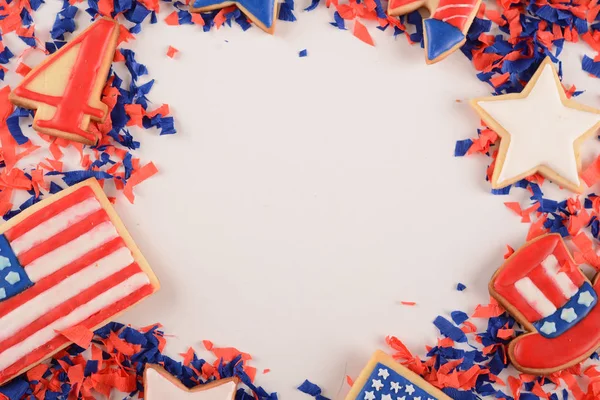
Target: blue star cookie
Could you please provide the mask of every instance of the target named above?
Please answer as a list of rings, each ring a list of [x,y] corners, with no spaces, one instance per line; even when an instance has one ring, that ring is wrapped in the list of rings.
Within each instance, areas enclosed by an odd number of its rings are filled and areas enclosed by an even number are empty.
[[[268,33],[273,34],[275,21],[278,9],[278,5],[275,0],[240,0],[236,1],[224,0],[192,0],[189,12],[204,12],[222,8],[232,5],[236,5],[239,9],[259,27]]]

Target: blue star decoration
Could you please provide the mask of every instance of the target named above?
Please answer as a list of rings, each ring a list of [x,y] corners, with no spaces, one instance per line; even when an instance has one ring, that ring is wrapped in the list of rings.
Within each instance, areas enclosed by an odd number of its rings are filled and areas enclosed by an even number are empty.
[[[221,379],[207,383],[201,384],[191,389],[187,388],[176,378],[170,374],[163,368],[157,365],[148,364],[144,372],[144,399],[149,400],[185,399],[188,400],[233,400],[236,394],[236,390],[238,378],[231,378]]]
[[[258,26],[266,32],[272,34],[274,33],[274,24],[277,12],[277,5],[276,0],[240,0],[236,1],[226,0],[192,0],[189,12],[205,12],[222,8],[235,4],[240,10]]]
[[[427,382],[422,378],[402,365],[396,362],[393,358],[378,350],[372,358],[354,383],[350,392],[345,400],[451,400],[451,398]]]

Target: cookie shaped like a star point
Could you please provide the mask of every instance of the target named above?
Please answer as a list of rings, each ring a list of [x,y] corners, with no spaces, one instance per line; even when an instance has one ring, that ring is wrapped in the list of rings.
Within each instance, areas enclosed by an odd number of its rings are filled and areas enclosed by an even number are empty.
[[[162,367],[155,365],[148,365],[144,372],[144,400],[151,400],[232,400],[235,398],[237,383],[237,378],[232,378],[222,379],[198,386],[192,389],[187,388],[176,378],[171,375]]]
[[[273,34],[275,29],[275,21],[277,17],[279,4],[276,0],[191,0],[189,12],[205,12],[224,8],[228,6],[235,5],[250,19],[260,28],[269,34]]]
[[[471,105],[489,127],[498,133],[500,142],[496,163],[492,176],[492,187],[496,189],[505,187],[533,174],[538,173],[560,185],[576,192],[583,192],[583,184],[579,175],[581,163],[579,151],[582,143],[600,128],[600,111],[568,99],[550,58],[546,58],[521,93],[516,93],[475,99],[471,100]]]

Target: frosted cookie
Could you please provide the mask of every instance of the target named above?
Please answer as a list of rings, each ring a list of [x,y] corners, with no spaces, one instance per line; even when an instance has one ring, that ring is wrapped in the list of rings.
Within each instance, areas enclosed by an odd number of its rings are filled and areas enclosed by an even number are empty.
[[[10,99],[14,104],[27,108],[36,110],[33,126],[39,132],[91,145],[95,144],[99,138],[87,130],[91,120],[102,121],[106,118],[108,107],[101,100],[101,95],[113,59],[119,33],[119,24],[112,20],[103,18],[97,21],[75,38],[48,57],[43,62],[28,73],[23,80],[10,94]]]
[[[490,294],[529,332],[519,336],[510,343],[508,353],[513,365],[522,372],[538,375],[546,375],[572,366],[588,358],[600,345],[600,309],[597,296],[598,278],[591,284],[574,262],[559,234],[549,234],[530,241],[514,253],[493,276],[489,285]]]
[[[192,0],[189,10],[191,12],[204,12],[218,9],[233,5],[235,5],[251,20],[259,27],[268,33],[273,34],[275,27],[275,22],[278,11],[278,3],[274,0],[239,0],[235,1],[227,0]]]
[[[482,0],[390,0],[388,4],[388,14],[392,16],[404,15],[420,8],[426,8],[430,13],[431,17],[424,20],[424,41],[427,64],[432,64],[442,60],[447,56],[461,47],[466,42],[466,35],[478,11]]]
[[[0,227],[0,384],[18,375],[71,344],[60,332],[78,326],[93,330],[104,325],[127,309],[159,289],[159,282],[113,209],[98,182],[93,178],[62,191],[32,206]]]
[[[484,122],[500,136],[500,144],[492,178],[492,187],[497,189],[505,187],[538,172],[559,185],[579,193],[584,189],[579,174],[581,163],[579,151],[581,144],[595,133],[600,125],[600,111],[568,99],[550,58],[546,58],[521,93],[474,99],[470,103]]]
[[[418,375],[394,360],[393,358],[381,351],[377,351],[373,356],[354,383],[346,399],[347,400],[449,400],[451,399],[441,391],[430,384]]]
[[[237,378],[232,378],[222,379],[198,386],[192,389],[188,389],[176,378],[171,375],[162,367],[155,365],[147,365],[144,374],[144,399],[149,400],[163,400],[167,399],[178,400],[233,400],[236,394],[237,382]]]

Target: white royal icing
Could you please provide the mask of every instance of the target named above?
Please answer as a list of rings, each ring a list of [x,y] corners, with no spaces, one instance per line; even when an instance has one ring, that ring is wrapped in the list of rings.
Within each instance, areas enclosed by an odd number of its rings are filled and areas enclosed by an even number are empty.
[[[525,277],[515,282],[515,287],[518,292],[527,302],[534,309],[544,318],[550,316],[557,310],[554,305],[533,282],[530,278]]]
[[[59,319],[33,334],[21,342],[9,348],[0,355],[0,370],[3,370],[10,366],[26,355],[48,342],[57,336],[57,331],[62,331],[66,329],[77,325],[96,313],[134,292],[145,285],[149,284],[148,276],[144,273],[138,273],[110,289],[102,293],[87,303],[81,305],[64,317]]]
[[[100,203],[94,198],[89,198],[79,203],[75,204],[49,219],[43,222],[11,242],[11,247],[17,256],[63,231],[72,225],[82,220],[89,215],[101,209]]]
[[[0,341],[11,336],[54,308],[102,280],[130,265],[134,260],[128,248],[123,247],[110,254],[68,277],[49,289],[41,293],[13,311],[0,318]]]
[[[542,326],[539,330],[547,335],[549,335],[556,332],[556,323],[546,321]]]
[[[580,293],[577,303],[585,306],[588,307],[594,302],[594,297],[587,291]]]
[[[571,280],[565,272],[560,272],[560,267],[558,261],[555,256],[551,254],[541,263],[547,275],[551,278],[554,283],[561,291],[565,298],[569,299],[573,296],[578,292],[578,288]]]
[[[11,266],[11,262],[10,261],[7,257],[1,256],[0,257],[0,271],[3,270],[3,269]]]
[[[109,220],[97,226],[71,241],[55,249],[36,259],[24,267],[31,281],[36,282],[45,277],[55,272],[105,243],[119,236],[116,230]]]
[[[236,383],[232,380],[205,390],[195,391],[190,392],[184,391],[175,385],[167,378],[154,369],[149,367],[145,374],[146,379],[145,398],[147,400],[212,400],[230,400],[234,397],[236,389]]]
[[[574,308],[566,308],[562,310],[560,318],[568,323],[569,323],[573,322],[577,317],[577,313],[576,315]]]
[[[579,186],[580,182],[573,145],[574,141],[600,121],[600,115],[566,107],[561,101],[556,83],[552,66],[547,63],[528,97],[520,99],[487,101],[479,101],[478,104],[500,125],[510,134],[510,143],[497,181],[500,185],[505,181],[510,180],[540,165],[548,166],[565,179]]]

